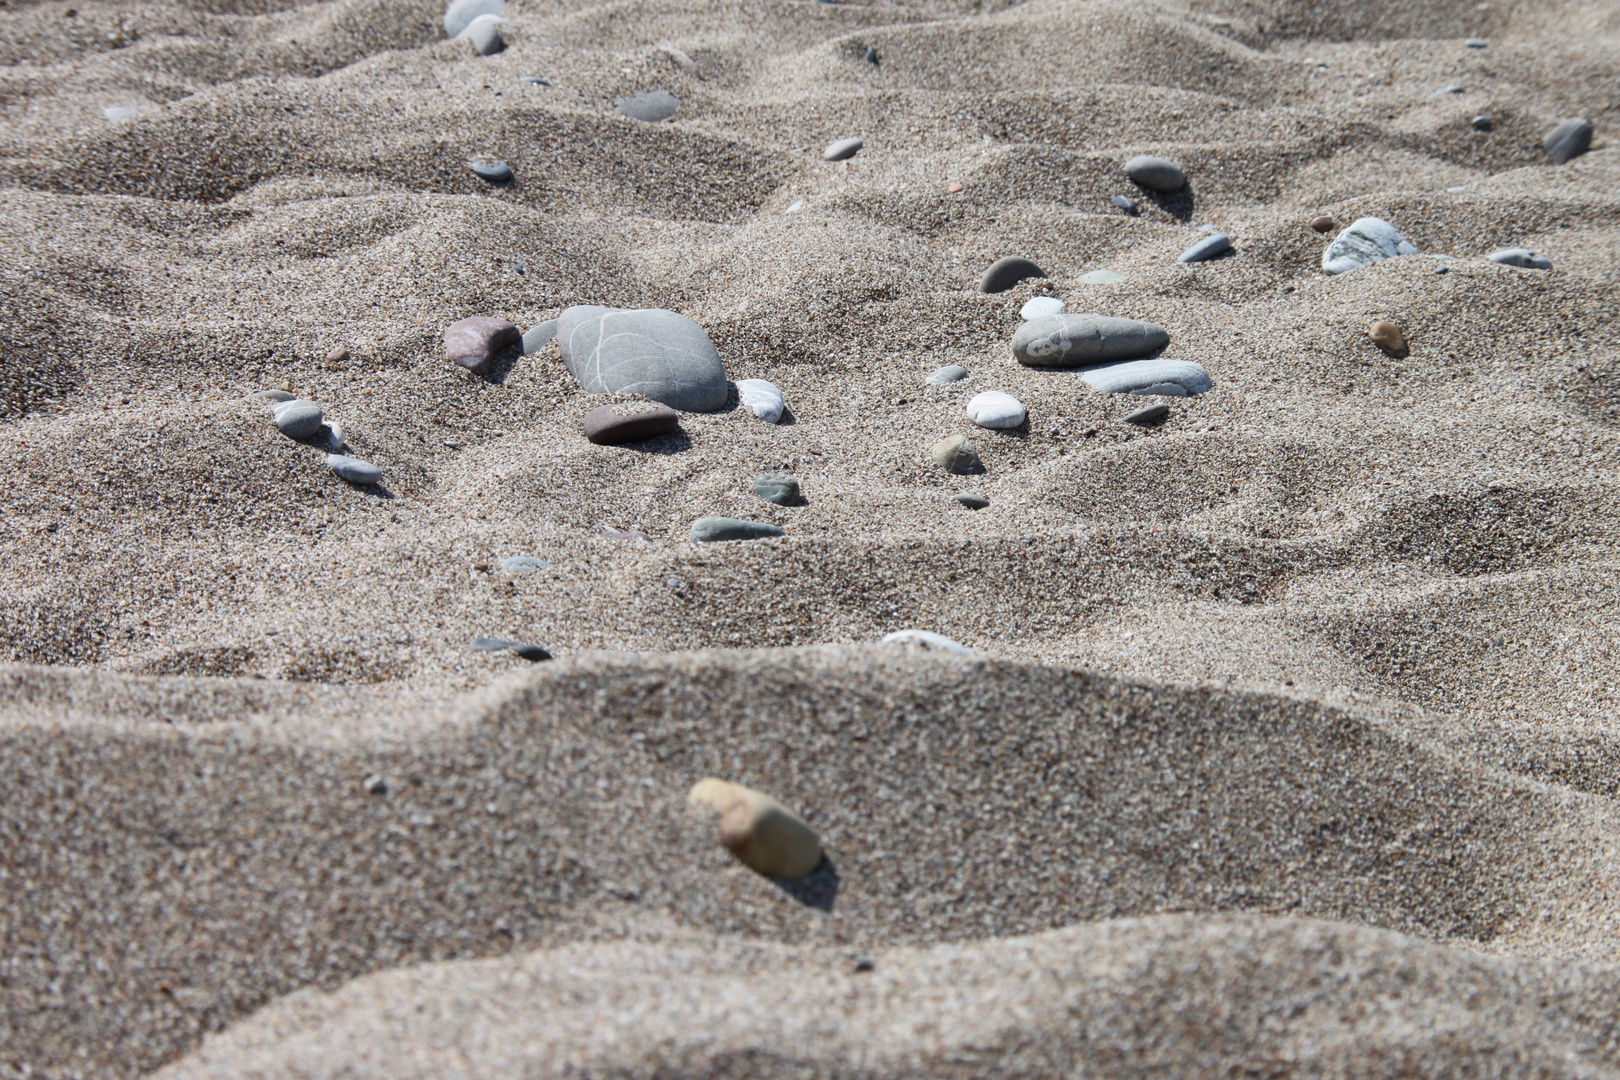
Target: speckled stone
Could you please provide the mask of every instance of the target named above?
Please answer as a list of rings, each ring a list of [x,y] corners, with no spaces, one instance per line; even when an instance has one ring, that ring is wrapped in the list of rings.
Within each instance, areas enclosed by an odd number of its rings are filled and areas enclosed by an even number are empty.
[[[1148,155],[1139,155],[1125,162],[1125,172],[1132,181],[1151,190],[1166,193],[1177,191],[1186,185],[1185,173],[1177,164],[1164,158]]]
[[[641,92],[617,100],[614,105],[618,112],[628,117],[645,122],[654,123],[666,120],[674,116],[679,108],[679,100],[668,91],[661,89]]]
[[[1019,363],[1031,367],[1076,367],[1141,357],[1166,346],[1169,341],[1168,332],[1156,324],[1144,321],[1089,314],[1063,314],[1031,320],[1022,325],[1012,338],[1012,350]]]
[[[753,493],[773,503],[785,507],[797,505],[800,498],[800,484],[796,478],[791,475],[766,473],[759,476],[753,483]]]
[[[1232,250],[1231,240],[1227,234],[1215,233],[1194,244],[1179,255],[1177,261],[1181,263],[1193,263],[1207,261],[1223,256]]]
[[[1400,329],[1392,323],[1385,321],[1374,321],[1368,328],[1369,337],[1377,347],[1387,355],[1398,359],[1407,357],[1409,348]]]
[[[497,638],[479,637],[472,640],[470,648],[476,652],[510,652],[525,660],[536,662],[551,659],[551,654],[543,648],[536,645]]]
[[[1491,261],[1501,264],[1524,269],[1550,270],[1554,267],[1549,259],[1523,248],[1513,248],[1497,251],[1488,256]]]
[[[1555,164],[1561,165],[1588,152],[1595,131],[1591,122],[1585,119],[1568,119],[1561,122],[1545,136],[1543,143],[1545,151]]]
[[[929,385],[946,385],[966,379],[969,374],[966,369],[958,365],[948,365],[938,369],[929,376],[926,381]]]
[[[935,463],[953,473],[966,472],[980,465],[978,454],[967,436],[958,434],[941,439],[931,447],[930,454]]]
[[[672,408],[656,402],[626,402],[600,406],[587,412],[582,420],[585,435],[590,442],[600,445],[620,445],[648,440],[678,430],[679,416]]]
[[[786,536],[784,531],[774,524],[750,521],[720,516],[710,516],[697,519],[690,528],[690,540],[695,543],[753,540]]]
[[[562,359],[587,393],[634,393],[684,411],[710,412],[723,408],[729,399],[729,388],[719,354],[701,326],[675,312],[659,309],[619,309],[591,305],[570,307],[559,317],[558,344]]]
[[[312,438],[321,430],[323,419],[321,407],[313,402],[296,398],[279,403],[273,410],[274,422],[279,431],[291,438],[298,439]]]
[[[326,459],[326,465],[340,478],[355,485],[371,485],[380,483],[383,477],[382,471],[373,464],[350,456],[339,454],[329,454]]]
[[[1162,423],[1169,417],[1170,411],[1169,405],[1162,403],[1156,403],[1136,410],[1128,414],[1124,418],[1125,422],[1140,426],[1152,426]]]
[[[1341,232],[1324,253],[1322,260],[1323,269],[1332,274],[1345,273],[1393,257],[1418,253],[1419,249],[1405,238],[1392,224],[1379,218],[1365,217],[1358,220]]]
[[[518,327],[504,319],[488,316],[472,316],[450,324],[443,332],[444,355],[452,362],[478,375],[488,374],[497,358],[521,340],[521,332]]]
[[[1030,260],[1020,257],[1005,257],[992,264],[983,274],[978,287],[981,294],[992,294],[1007,291],[1023,280],[1047,278],[1046,272]]]
[[[712,808],[720,813],[720,843],[740,862],[764,876],[793,879],[805,877],[816,870],[823,858],[821,844],[814,830],[801,818],[770,796],[749,787],[714,778],[706,778],[694,785],[687,796],[694,803]]]
[[[825,161],[834,162],[848,159],[856,155],[864,146],[863,140],[857,136],[836,141],[828,145],[824,150],[822,156]]]
[[[968,403],[965,410],[966,418],[978,426],[989,429],[1011,429],[1023,424],[1027,417],[1027,410],[1015,397],[1000,391],[986,391],[975,396]]]

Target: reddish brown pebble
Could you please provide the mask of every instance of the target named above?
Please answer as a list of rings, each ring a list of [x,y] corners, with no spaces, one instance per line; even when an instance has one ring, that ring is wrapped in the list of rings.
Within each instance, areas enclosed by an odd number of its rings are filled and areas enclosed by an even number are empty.
[[[616,445],[642,441],[674,431],[678,426],[678,414],[667,406],[651,402],[633,402],[600,406],[590,411],[582,418],[586,437],[593,443],[601,445]]]
[[[958,182],[949,183],[947,190],[951,193],[958,193],[964,190],[964,185]]]
[[[1386,321],[1375,321],[1368,328],[1369,337],[1384,353],[1393,358],[1405,358],[1409,352],[1408,346],[1400,329],[1393,324]]]
[[[1334,230],[1336,223],[1332,217],[1323,215],[1315,218],[1310,221],[1310,227],[1319,233],[1326,233]]]
[[[478,375],[488,374],[496,358],[521,340],[521,332],[517,326],[503,319],[486,316],[473,316],[451,324],[444,330],[444,343],[446,358]]]

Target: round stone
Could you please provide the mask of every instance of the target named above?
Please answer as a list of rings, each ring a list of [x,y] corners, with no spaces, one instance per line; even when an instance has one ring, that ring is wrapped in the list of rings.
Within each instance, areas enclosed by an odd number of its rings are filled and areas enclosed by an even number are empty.
[[[675,410],[656,402],[627,402],[600,406],[588,412],[583,419],[584,433],[590,442],[600,445],[620,445],[648,440],[678,430],[679,417]]]
[[[1585,119],[1567,119],[1558,124],[1544,139],[1544,149],[1555,164],[1561,165],[1587,152],[1590,147],[1594,132],[1592,123]]]
[[[504,13],[505,0],[455,0],[448,7],[443,18],[443,24],[447,37],[456,38],[480,15],[490,15],[499,16]]]
[[[484,161],[468,161],[468,166],[474,174],[491,183],[503,183],[510,182],[513,177],[512,169],[504,160]]]
[[[1028,320],[1045,316],[1060,314],[1064,307],[1064,301],[1056,297],[1044,296],[1037,296],[1026,302],[1020,310],[1021,319]]]
[[[864,146],[863,140],[857,136],[836,141],[828,145],[823,152],[823,160],[830,162],[834,162],[848,159],[856,155]]]
[[[946,636],[930,631],[915,629],[905,629],[888,634],[880,640],[882,644],[912,646],[928,650],[936,650],[956,655],[972,655],[971,650]]]
[[[1023,280],[1047,278],[1047,273],[1030,260],[1019,257],[1007,257],[994,262],[982,275],[979,285],[979,293],[992,294],[1007,291]]]
[[[948,365],[940,368],[927,377],[926,382],[930,385],[946,385],[966,379],[969,374],[966,369],[958,365]]]
[[[1319,233],[1327,233],[1333,231],[1336,226],[1336,222],[1331,216],[1323,215],[1312,219],[1309,224],[1312,229]]]
[[[1491,261],[1501,264],[1526,269],[1549,270],[1553,267],[1551,261],[1544,256],[1538,255],[1524,248],[1513,248],[1497,251],[1488,256]]]
[[[1005,393],[996,391],[987,391],[977,395],[968,402],[965,412],[967,418],[978,426],[990,429],[1011,429],[1023,424],[1027,417],[1025,407],[1015,398]]]
[[[1339,234],[1323,254],[1322,267],[1330,274],[1346,273],[1393,257],[1418,253],[1418,248],[1407,240],[1393,225],[1383,219],[1368,217],[1359,219]]]
[[[967,436],[959,434],[944,438],[933,445],[930,451],[932,457],[936,464],[950,472],[961,473],[966,472],[980,465],[980,460],[975,449]]]
[[[1130,179],[1141,186],[1159,192],[1174,192],[1184,187],[1186,183],[1185,174],[1179,166],[1165,158],[1147,155],[1138,155],[1125,163],[1125,172]]]
[[[1089,314],[1062,314],[1031,320],[1022,325],[1012,338],[1012,350],[1019,363],[1031,367],[1075,367],[1138,358],[1165,347],[1169,341],[1168,332],[1158,325],[1145,321]]]
[[[1478,131],[1492,131],[1493,123],[1492,117],[1488,114],[1480,114],[1473,117],[1471,121],[1472,127]]]
[[[695,543],[753,540],[785,536],[784,530],[774,524],[749,521],[720,516],[710,516],[697,519],[690,528],[690,540]]]
[[[1082,275],[1079,280],[1086,284],[1111,284],[1126,280],[1126,276],[1118,272],[1107,269],[1098,269]]]
[[[380,483],[383,475],[380,469],[368,462],[342,454],[329,454],[326,459],[327,466],[340,478],[350,483],[360,485],[370,485]]]
[[[504,42],[500,28],[506,21],[491,13],[475,17],[460,34],[456,35],[457,39],[469,41],[480,56],[489,56],[504,50]]]
[[[781,420],[785,409],[785,403],[781,390],[768,381],[760,379],[747,379],[736,382],[740,402],[758,418],[768,423],[775,424]]]
[[[720,843],[739,861],[756,872],[769,877],[795,879],[804,877],[815,871],[822,861],[823,853],[818,837],[808,824],[774,798],[749,787],[714,778],[705,778],[692,787],[688,797],[691,802],[712,808],[720,813]]]
[[[644,122],[661,122],[675,115],[679,107],[679,100],[668,91],[660,89],[651,91],[645,91],[617,100],[615,104],[617,111],[626,116]]]
[[[1117,194],[1110,197],[1110,202],[1116,207],[1125,213],[1130,215],[1134,215],[1138,213],[1138,207],[1135,200],[1125,195]]]
[[[1169,417],[1170,411],[1169,405],[1162,403],[1157,403],[1135,410],[1124,417],[1125,422],[1140,426],[1152,426],[1162,423]]]
[[[536,645],[497,638],[477,637],[471,643],[471,649],[476,652],[510,652],[523,659],[535,662],[551,659],[551,654],[543,648]]]
[[[1188,248],[1178,256],[1178,262],[1189,263],[1208,261],[1222,256],[1233,250],[1229,236],[1223,233],[1214,233]]]
[[[990,505],[990,501],[981,495],[970,493],[954,495],[954,501],[971,510],[977,510],[986,508]]]
[[[502,572],[517,574],[531,573],[543,569],[551,568],[552,564],[532,556],[510,556],[500,560],[499,566]]]
[[[1373,343],[1387,355],[1398,359],[1408,356],[1409,348],[1400,329],[1392,323],[1385,321],[1375,321],[1368,327],[1368,334]]]
[[[587,393],[634,393],[684,411],[710,412],[724,408],[731,394],[717,349],[700,325],[676,313],[661,309],[622,309],[582,304],[566,309],[559,318],[557,342],[562,360]]]
[[[768,473],[759,476],[753,483],[753,490],[758,496],[778,505],[786,507],[796,505],[800,498],[800,483],[794,476]]]
[[[488,374],[501,354],[521,342],[521,332],[517,326],[504,319],[488,316],[472,316],[450,324],[443,332],[443,345],[446,359],[478,375]]]
[[[291,438],[298,439],[306,439],[314,437],[322,428],[323,416],[320,406],[310,401],[295,398],[278,404],[273,411],[274,423],[281,432]]]

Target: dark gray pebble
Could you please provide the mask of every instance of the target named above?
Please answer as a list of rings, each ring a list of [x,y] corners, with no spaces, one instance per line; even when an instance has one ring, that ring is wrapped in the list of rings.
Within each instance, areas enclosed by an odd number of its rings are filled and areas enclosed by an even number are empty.
[[[513,174],[509,165],[503,160],[497,160],[492,162],[478,161],[468,162],[469,168],[479,177],[491,183],[504,183],[512,180]]]
[[[1182,263],[1191,263],[1211,260],[1230,252],[1232,247],[1229,235],[1222,233],[1216,233],[1187,248],[1176,260]]]
[[[282,433],[293,439],[310,439],[319,432],[323,423],[322,409],[315,403],[297,399],[279,403],[275,408],[273,414],[275,424]]]
[[[478,637],[472,640],[471,649],[476,652],[510,652],[526,660],[538,662],[550,659],[552,655],[546,650],[536,645],[495,638]]]
[[[968,493],[954,495],[955,501],[967,508],[977,510],[988,507],[990,503],[988,499],[980,495]]]
[[[1590,147],[1594,131],[1593,125],[1587,119],[1568,119],[1557,125],[1544,139],[1544,149],[1555,164],[1561,165],[1587,152]]]
[[[1474,129],[1480,131],[1492,131],[1493,123],[1492,117],[1488,114],[1480,114],[1473,117],[1471,123]]]
[[[1007,257],[994,262],[982,275],[979,285],[979,291],[984,294],[992,294],[1007,291],[1023,280],[1035,278],[1047,278],[1046,272],[1030,260],[1019,257]]]
[[[865,53],[865,59],[869,64],[878,65],[880,62],[880,58],[874,46],[867,46]]]
[[[1125,416],[1124,420],[1128,423],[1145,427],[1159,424],[1166,420],[1171,412],[1168,405],[1160,403],[1141,408]]]

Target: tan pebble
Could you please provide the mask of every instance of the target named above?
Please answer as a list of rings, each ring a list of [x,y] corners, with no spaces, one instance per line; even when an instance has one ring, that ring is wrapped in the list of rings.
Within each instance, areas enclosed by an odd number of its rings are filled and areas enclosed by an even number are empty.
[[[949,183],[947,190],[951,193],[959,193],[965,190],[964,185],[958,182]]]
[[[1394,358],[1405,358],[1409,351],[1408,346],[1400,329],[1390,322],[1384,321],[1375,321],[1368,328],[1369,337],[1386,354]]]
[[[954,435],[941,440],[931,447],[931,454],[934,461],[943,468],[956,473],[965,472],[980,464],[980,460],[970,440],[964,435]]]
[[[814,871],[822,860],[822,849],[816,834],[807,823],[770,796],[748,787],[713,778],[707,778],[697,783],[688,794],[692,802],[708,805],[721,812],[721,842],[737,859],[757,872],[770,877],[801,878]]]
[[[280,390],[291,393],[293,389],[291,379],[287,380],[284,380],[280,386]]]
[[[351,359],[351,355],[348,349],[340,346],[330,351],[326,357],[327,364],[341,364],[346,363]]]
[[[1310,227],[1319,233],[1326,233],[1334,230],[1336,223],[1332,217],[1323,215],[1315,218],[1310,221]]]

